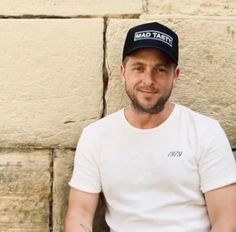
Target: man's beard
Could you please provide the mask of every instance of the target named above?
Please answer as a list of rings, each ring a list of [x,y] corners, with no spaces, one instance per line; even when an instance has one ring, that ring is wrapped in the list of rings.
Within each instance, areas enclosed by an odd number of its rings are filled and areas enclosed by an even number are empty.
[[[143,106],[142,105],[139,101],[137,97],[127,88],[127,85],[125,85],[125,89],[127,94],[131,101],[131,103],[133,107],[137,112],[151,114],[157,114],[163,111],[164,107],[170,96],[173,88],[173,86],[168,90],[167,94],[164,95],[159,98],[152,106],[148,108]]]

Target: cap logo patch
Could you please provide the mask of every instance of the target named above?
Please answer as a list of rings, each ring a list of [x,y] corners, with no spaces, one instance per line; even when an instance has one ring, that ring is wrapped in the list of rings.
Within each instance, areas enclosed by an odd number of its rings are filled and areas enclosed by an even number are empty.
[[[172,47],[173,42],[173,38],[170,36],[162,32],[153,30],[147,30],[145,31],[141,31],[135,32],[134,37],[134,41],[150,39],[153,40],[157,40],[163,42],[167,44],[171,47]]]

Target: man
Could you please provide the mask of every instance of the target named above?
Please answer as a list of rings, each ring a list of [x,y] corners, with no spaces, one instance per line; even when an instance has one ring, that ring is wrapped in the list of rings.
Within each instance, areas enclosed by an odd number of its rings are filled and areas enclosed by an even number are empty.
[[[156,23],[147,23],[131,28],[127,35],[123,52],[123,61],[121,67],[121,77],[125,85],[126,92],[130,99],[130,104],[123,109],[104,118],[86,127],[83,131],[76,152],[74,171],[70,183],[71,189],[69,199],[69,206],[66,221],[66,232],[77,232],[92,231],[92,223],[101,190],[105,196],[107,208],[106,220],[111,232],[236,232],[236,168],[234,158],[228,140],[218,122],[180,105],[171,103],[169,99],[172,89],[179,77],[178,56],[178,37],[175,32],[163,25]]]

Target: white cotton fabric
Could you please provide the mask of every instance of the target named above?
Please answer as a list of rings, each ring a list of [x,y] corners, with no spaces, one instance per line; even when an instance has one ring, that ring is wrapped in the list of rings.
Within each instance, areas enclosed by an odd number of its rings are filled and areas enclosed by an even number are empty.
[[[97,193],[103,191],[107,204],[106,220],[112,232],[200,232],[210,232],[210,226],[204,196],[205,192],[236,182],[236,166],[231,148],[224,132],[217,121],[202,115],[180,105],[175,105],[174,110],[166,121],[156,128],[148,129],[139,129],[130,125],[125,118],[123,109],[104,118],[88,126],[84,129],[77,147],[73,175],[69,185],[86,192]]]

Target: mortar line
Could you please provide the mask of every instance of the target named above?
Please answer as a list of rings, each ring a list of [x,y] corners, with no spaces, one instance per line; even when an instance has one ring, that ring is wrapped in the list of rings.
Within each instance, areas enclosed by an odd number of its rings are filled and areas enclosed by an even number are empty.
[[[75,147],[63,146],[53,146],[49,147],[47,146],[43,147],[39,146],[35,146],[26,144],[17,145],[13,144],[12,146],[0,146],[0,151],[6,150],[15,151],[23,151],[40,150],[44,150],[61,149],[72,150],[73,152],[76,148],[76,145]]]
[[[142,8],[144,12],[142,13],[148,14],[148,0],[142,0]]]
[[[103,103],[103,107],[100,118],[103,118],[106,114],[107,106],[106,99],[106,95],[108,86],[109,78],[108,71],[106,65],[107,46],[106,44],[107,44],[106,36],[108,23],[108,18],[105,17],[104,20],[103,38],[103,68],[102,66],[103,72],[103,94],[102,99]]]
[[[143,4],[142,7],[144,12],[142,13],[126,14],[118,14],[90,15],[77,15],[71,16],[49,15],[32,15],[28,14],[16,15],[0,15],[0,19],[99,19],[103,18],[116,19],[140,19],[149,20],[153,18],[150,16],[155,16],[155,14],[149,14],[149,18],[144,16],[148,14],[148,4],[147,0],[143,0]],[[235,21],[236,17],[236,16],[227,16],[221,15],[223,16],[207,15],[190,15],[170,14],[161,14],[163,15],[158,15],[157,19],[162,18],[172,18],[176,20],[192,20],[197,18],[199,20],[203,20],[226,21],[224,20],[231,21]],[[144,17],[142,17],[143,13]],[[147,1],[147,6],[146,4]]]
[[[100,18],[123,19],[138,19],[140,16],[140,14],[117,14],[111,15],[107,14],[103,15],[79,15],[69,16],[51,15],[37,15],[23,14],[21,15],[0,15],[0,19],[93,19]]]
[[[50,188],[49,205],[49,209],[48,226],[49,232],[53,232],[53,195],[54,179],[54,149],[52,149],[50,153],[50,159],[51,157],[50,162]]]

